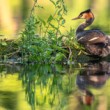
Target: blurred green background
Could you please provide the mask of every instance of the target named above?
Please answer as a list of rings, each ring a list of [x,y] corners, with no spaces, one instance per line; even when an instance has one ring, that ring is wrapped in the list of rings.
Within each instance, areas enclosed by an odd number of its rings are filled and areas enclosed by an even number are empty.
[[[85,10],[90,8],[94,14],[95,16],[95,20],[93,24],[92,25],[93,28],[97,28],[101,29],[108,34],[110,33],[110,11],[109,13],[110,7],[110,0],[65,0],[65,3],[67,7],[68,12],[66,16],[65,17],[66,21],[65,26],[62,30],[62,32],[66,32],[71,29],[69,28],[76,29],[78,25],[79,24],[84,21],[81,20],[75,21],[70,20],[74,17],[75,17],[81,12]],[[2,37],[3,38],[5,37],[9,39],[12,38],[16,38],[20,31],[23,29],[24,25],[24,20],[29,17],[28,16],[32,7],[34,0],[0,0],[0,34]],[[54,14],[53,13],[55,9],[51,2],[48,0],[38,0],[38,3],[39,5],[45,7],[42,9],[38,9],[35,11],[36,15],[42,18],[42,19],[46,21],[50,14]]]

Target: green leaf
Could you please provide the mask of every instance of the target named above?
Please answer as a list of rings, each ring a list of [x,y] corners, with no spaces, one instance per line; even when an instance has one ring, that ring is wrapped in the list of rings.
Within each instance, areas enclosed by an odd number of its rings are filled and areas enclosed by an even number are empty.
[[[52,0],[49,1],[55,5],[53,6],[56,6],[55,2]]]
[[[61,16],[62,9],[60,9],[57,14],[60,16]]]
[[[66,56],[62,53],[60,52],[56,54],[55,61],[62,61],[64,57],[65,59]]]
[[[67,14],[67,8],[64,4],[63,7],[65,14]]]
[[[7,46],[7,44],[4,40],[3,42],[1,42],[2,47],[3,46]]]
[[[40,22],[42,22],[45,27],[46,23],[43,19],[42,19],[39,17]]]
[[[53,16],[51,15],[50,15],[47,21],[48,22],[52,21],[53,20]]]
[[[52,24],[50,22],[50,26],[55,29],[57,29],[57,27],[56,27]]]
[[[35,6],[42,9],[44,9],[44,7],[39,5]]]
[[[59,37],[58,36],[58,41],[62,41],[63,35]]]
[[[65,19],[62,20],[62,25],[65,24]]]
[[[60,0],[59,0],[55,3],[58,4],[60,3]]]

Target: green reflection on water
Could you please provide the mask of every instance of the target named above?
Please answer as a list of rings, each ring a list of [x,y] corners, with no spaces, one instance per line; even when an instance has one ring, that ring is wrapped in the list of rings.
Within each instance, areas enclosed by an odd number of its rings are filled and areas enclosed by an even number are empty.
[[[57,109],[67,109],[65,108],[68,102],[68,97],[67,97],[73,90],[74,92],[75,86],[74,88],[75,82],[75,74],[70,74],[66,74],[68,73],[68,69],[65,68],[60,65],[58,66],[57,64],[56,66],[52,65],[37,65],[31,66],[27,65],[22,71],[21,75],[20,73],[20,78],[22,81],[23,85],[25,88],[26,97],[29,103],[32,107],[32,109],[34,109],[36,108],[40,110],[45,108],[47,109],[52,108],[56,110]],[[76,71],[74,71],[74,73],[78,72]]]
[[[107,62],[101,62],[97,63],[88,63],[81,65],[66,66],[62,65],[26,65],[22,66],[16,65],[17,66],[11,65],[1,65],[0,68],[0,110],[101,110],[103,107],[103,110],[109,110],[109,103],[110,103],[109,99],[110,95],[109,96],[110,91],[109,86],[110,88],[109,72],[110,64]]]

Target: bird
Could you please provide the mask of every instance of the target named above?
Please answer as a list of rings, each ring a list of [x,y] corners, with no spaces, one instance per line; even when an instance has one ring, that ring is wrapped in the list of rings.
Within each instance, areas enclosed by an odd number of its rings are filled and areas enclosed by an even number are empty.
[[[82,12],[76,17],[71,20],[84,19],[85,19],[85,22],[79,25],[77,29],[76,30],[76,38],[77,42],[84,46],[85,49],[87,53],[89,53],[90,56],[92,56],[104,57],[108,56],[110,53],[110,36],[106,35],[105,33],[98,29],[85,30],[86,27],[90,26],[93,22],[95,18],[93,13],[92,13],[91,9],[88,9]]]

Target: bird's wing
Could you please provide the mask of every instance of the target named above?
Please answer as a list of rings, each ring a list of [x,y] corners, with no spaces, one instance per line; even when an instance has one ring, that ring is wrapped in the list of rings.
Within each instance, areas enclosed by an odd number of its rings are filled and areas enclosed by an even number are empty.
[[[88,31],[84,31],[77,40],[78,40],[79,43],[84,44],[88,43],[91,44],[103,43],[106,44],[107,42],[107,36],[105,34],[98,30],[92,30]]]

